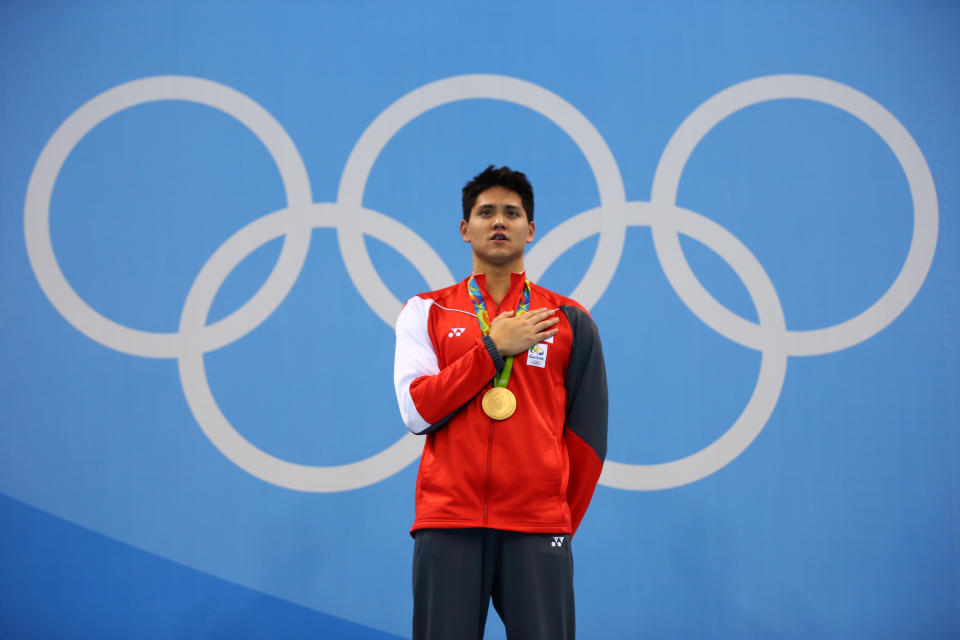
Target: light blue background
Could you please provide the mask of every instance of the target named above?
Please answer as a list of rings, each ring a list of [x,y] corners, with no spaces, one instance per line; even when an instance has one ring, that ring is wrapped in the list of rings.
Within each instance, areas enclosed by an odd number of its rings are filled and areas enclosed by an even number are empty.
[[[764,430],[745,452],[717,473],[687,486],[652,493],[599,488],[575,543],[578,630],[582,638],[683,637],[953,637],[960,634],[960,484],[957,221],[960,6],[952,2],[349,3],[7,2],[0,5],[0,488],[0,636],[30,633],[215,637],[229,624],[233,636],[409,633],[412,506],[416,464],[373,486],[334,494],[301,493],[262,482],[235,466],[204,437],[183,397],[175,361],[128,356],[94,342],[70,326],[45,297],[27,259],[22,222],[26,187],[40,151],[63,120],[94,96],[126,81],[166,74],[197,76],[233,87],[264,107],[287,131],[304,159],[316,202],[333,202],[347,156],[364,130],[390,103],[428,82],[468,73],[503,74],[536,83],[573,104],[603,136],[618,163],[629,201],[648,201],[654,170],[669,137],[696,107],[731,84],[769,74],[802,73],[842,82],[883,104],[914,137],[932,172],[940,207],[938,247],[927,280],[904,313],[872,339],[828,355],[790,358],[782,394]],[[162,101],[113,115],[84,138],[66,161],[53,193],[50,229],[59,265],[76,292],[102,315],[139,330],[175,331],[186,294],[205,260],[238,228],[285,205],[279,174],[262,144],[236,120],[201,105]],[[894,281],[907,254],[914,220],[906,180],[892,152],[871,129],[850,115],[819,103],[793,100],[756,104],[719,123],[697,147],[683,173],[677,202],[730,230],[759,259],[778,292],[789,329],[814,329],[844,321],[869,307]],[[246,439],[274,456],[306,464],[342,464],[374,454],[404,434],[392,388],[393,331],[365,305],[346,273],[333,230],[319,229],[295,288],[275,313],[247,336],[205,357],[211,388],[223,412]],[[695,452],[718,438],[743,410],[756,382],[761,354],[729,341],[700,322],[677,297],[656,260],[648,228],[633,227],[613,281],[592,311],[603,336],[611,391],[609,457],[620,462],[663,463]],[[528,109],[486,99],[435,108],[400,131],[377,158],[363,203],[409,226],[437,251],[457,279],[469,271],[469,252],[457,235],[461,184],[490,162],[523,169],[535,184],[537,236],[599,203],[596,184],[582,153],[558,127]],[[753,321],[757,313],[734,271],[707,247],[684,237],[683,247],[696,274],[718,300]],[[275,240],[250,256],[229,278],[213,303],[214,320],[238,308],[262,284],[280,250]],[[408,261],[384,243],[366,239],[378,271],[400,300],[429,287]],[[595,235],[564,254],[540,283],[568,294],[581,279],[597,244]],[[191,588],[165,575],[185,569],[191,580],[221,579]],[[493,613],[487,637],[503,637]]]

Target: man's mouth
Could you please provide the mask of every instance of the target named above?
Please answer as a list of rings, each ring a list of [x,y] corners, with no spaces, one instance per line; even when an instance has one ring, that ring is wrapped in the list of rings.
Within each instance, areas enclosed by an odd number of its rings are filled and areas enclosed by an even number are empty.
[[[507,241],[508,239],[506,235],[501,233],[497,233],[492,235],[491,238],[492,241]]]

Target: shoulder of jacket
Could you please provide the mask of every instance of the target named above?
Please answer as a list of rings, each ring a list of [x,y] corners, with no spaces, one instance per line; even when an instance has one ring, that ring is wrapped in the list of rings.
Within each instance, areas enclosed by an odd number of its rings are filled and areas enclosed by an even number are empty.
[[[425,320],[442,311],[451,311],[467,313],[474,315],[466,285],[466,281],[462,281],[441,289],[417,294],[406,301],[401,311],[401,315],[405,314],[416,313]]]
[[[543,298],[554,308],[571,307],[590,315],[586,308],[576,301],[572,299],[538,285],[534,284],[533,291]]]

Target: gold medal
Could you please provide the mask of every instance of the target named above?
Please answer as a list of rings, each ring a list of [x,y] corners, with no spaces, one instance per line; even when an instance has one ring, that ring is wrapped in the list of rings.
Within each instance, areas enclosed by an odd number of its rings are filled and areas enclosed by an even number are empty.
[[[516,410],[517,403],[515,395],[510,390],[505,387],[493,387],[486,392],[482,399],[482,407],[487,416],[495,420],[503,420],[510,417]]]

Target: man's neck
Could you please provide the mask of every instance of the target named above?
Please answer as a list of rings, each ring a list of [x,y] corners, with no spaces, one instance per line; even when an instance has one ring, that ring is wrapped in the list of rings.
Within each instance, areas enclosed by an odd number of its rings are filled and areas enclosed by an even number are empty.
[[[525,269],[521,261],[520,263],[507,266],[478,265],[474,264],[474,273],[483,273],[485,276],[485,288],[495,303],[499,305],[510,289],[511,283],[511,274],[521,272]]]

